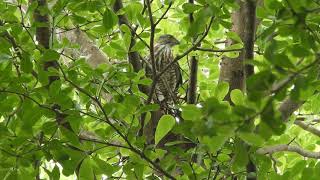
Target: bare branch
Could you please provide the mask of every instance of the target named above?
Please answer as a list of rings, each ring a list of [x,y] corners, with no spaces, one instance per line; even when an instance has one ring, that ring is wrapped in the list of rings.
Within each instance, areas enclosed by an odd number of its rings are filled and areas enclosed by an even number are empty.
[[[293,123],[305,130],[315,135],[320,137],[320,130],[314,127],[310,124],[308,124],[298,120],[297,120]]]
[[[221,53],[226,52],[242,51],[243,49],[244,48],[234,49],[215,49],[203,48],[197,47],[196,50],[208,52],[223,52]]]
[[[282,145],[269,146],[261,148],[260,148],[255,152],[258,154],[273,154],[273,153],[286,151],[291,152],[295,152],[299,154],[304,157],[312,158],[316,159],[320,159],[320,152],[314,152],[303,149],[301,147],[297,146],[290,145],[284,144],[280,144]]]
[[[171,7],[172,6],[172,2],[170,2],[170,3],[165,11],[162,15],[154,24],[156,27],[158,25],[165,16]]]

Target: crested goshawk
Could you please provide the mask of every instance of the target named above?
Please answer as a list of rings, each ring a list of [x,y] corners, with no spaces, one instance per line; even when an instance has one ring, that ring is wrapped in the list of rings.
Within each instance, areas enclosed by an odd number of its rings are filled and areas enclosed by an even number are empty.
[[[177,98],[177,91],[179,87],[182,83],[182,78],[180,68],[178,63],[173,63],[160,77],[157,82],[153,98],[153,101],[159,104],[163,108],[167,107],[171,105],[176,102]],[[158,40],[154,46],[154,52],[156,71],[158,73],[162,72],[174,59],[172,47],[179,44],[179,42],[174,36],[167,34],[160,36]],[[152,79],[152,69],[150,55],[148,61],[149,64],[146,69],[146,74]]]

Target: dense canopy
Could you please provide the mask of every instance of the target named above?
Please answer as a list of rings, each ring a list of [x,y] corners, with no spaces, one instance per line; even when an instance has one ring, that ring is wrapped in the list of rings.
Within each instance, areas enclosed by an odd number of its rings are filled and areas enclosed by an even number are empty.
[[[320,179],[320,129],[319,125],[320,101],[319,93],[320,2],[316,0],[81,0],[0,0],[0,179],[10,180],[21,179],[78,179],[82,180],[107,179],[180,179],[184,180],[221,179]],[[160,88],[165,98],[158,101],[155,97]],[[166,51],[160,52],[157,43],[163,43]],[[162,57],[161,53],[167,53],[169,58]],[[158,37],[170,37],[172,41]]]

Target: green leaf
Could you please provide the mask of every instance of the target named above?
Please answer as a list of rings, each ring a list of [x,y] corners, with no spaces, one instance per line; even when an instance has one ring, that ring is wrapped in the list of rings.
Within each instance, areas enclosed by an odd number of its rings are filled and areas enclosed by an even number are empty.
[[[150,105],[146,105],[142,107],[139,111],[139,113],[149,112],[150,111],[154,111],[158,110],[160,106],[157,104],[148,104]]]
[[[79,174],[79,180],[85,180],[94,179],[94,174],[91,162],[91,160],[88,156],[88,158],[84,159],[81,164]]]
[[[234,151],[234,156],[232,166],[232,170],[234,171],[238,171],[244,168],[245,168],[248,163],[249,160],[248,155],[248,151],[247,146],[243,142],[238,139],[236,139],[236,141],[234,145],[235,150]]]
[[[108,176],[112,176],[112,175],[114,172],[115,168],[105,161],[102,160],[96,157],[93,157],[94,162],[96,163],[98,167],[101,171],[104,174]]]
[[[106,30],[107,31],[111,30],[117,23],[117,19],[118,19],[116,14],[111,10],[107,7],[103,15],[103,24]]]
[[[139,40],[139,41],[134,44],[134,45],[130,50],[130,52],[138,51],[144,49],[146,47],[144,43],[143,42]]]
[[[251,145],[258,146],[260,146],[264,144],[264,139],[257,134],[253,133],[245,132],[240,132],[239,134],[238,132],[238,137],[239,137],[246,142]]]
[[[296,57],[306,57],[306,56],[310,55],[310,51],[302,46],[300,45],[294,45],[292,48],[292,55]]]
[[[193,13],[193,12],[198,10],[202,8],[202,6],[191,3],[186,3],[182,5],[183,11],[185,13],[189,13],[187,14],[192,13]]]
[[[238,34],[232,31],[228,31],[230,32],[226,33],[227,37],[228,37],[233,40],[237,42],[242,43],[242,41]]]
[[[170,115],[163,115],[160,119],[157,126],[155,134],[155,144],[158,144],[161,139],[172,129],[176,122],[174,117]]]
[[[274,54],[272,58],[271,59],[267,59],[271,62],[276,65],[281,66],[279,67],[289,68],[293,68],[295,67],[288,57],[289,56],[287,56],[283,54]]]
[[[200,139],[200,142],[208,146],[210,150],[211,153],[216,153],[222,146],[223,148],[224,143],[228,140],[228,137],[226,136],[214,136],[210,137],[208,136],[204,136],[204,137]]]
[[[229,84],[226,82],[222,82],[218,84],[215,90],[214,95],[218,100],[222,101],[225,97],[227,94],[229,90]]]
[[[189,104],[184,106],[180,108],[182,108],[182,118],[185,120],[191,120],[191,121],[200,119],[202,115],[201,109],[200,109],[194,105]]]
[[[56,164],[52,171],[51,176],[52,180],[59,180],[60,178],[60,171],[57,165]]]
[[[49,61],[58,60],[60,56],[60,54],[56,51],[51,49],[47,49],[49,50],[46,50],[43,54],[41,58],[41,60],[45,61]]]
[[[237,89],[235,89],[231,91],[230,95],[232,102],[236,105],[244,105],[244,99],[245,101],[244,95],[241,90]]]
[[[199,9],[199,13],[198,11],[195,16],[196,16],[195,21],[192,23],[191,24],[189,30],[188,28],[188,33],[187,33],[189,37],[193,37],[198,34],[204,31],[206,26],[207,21],[212,14],[211,10],[208,8],[204,8],[200,10]]]
[[[22,53],[22,57],[23,56],[21,60],[21,70],[25,72],[25,73],[29,73],[32,72],[33,65],[30,57],[27,53]]]

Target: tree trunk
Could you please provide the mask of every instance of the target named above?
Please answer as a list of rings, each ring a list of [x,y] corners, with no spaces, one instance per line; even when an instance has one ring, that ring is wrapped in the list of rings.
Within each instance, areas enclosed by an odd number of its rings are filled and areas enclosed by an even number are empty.
[[[246,61],[252,60],[254,56],[254,44],[256,29],[256,2],[252,0],[248,0],[244,1],[237,0],[238,5],[239,4],[240,8],[232,14],[232,21],[233,25],[232,27],[232,31],[238,34],[243,42],[244,47],[237,58],[228,58],[224,57],[221,62],[219,82],[223,81],[229,83],[229,91],[225,99],[232,104],[230,97],[230,92],[235,89],[238,89],[246,93],[246,78],[254,74],[254,68],[252,65],[246,64]],[[250,159],[247,165],[247,173],[256,172],[255,166]],[[233,40],[228,40],[226,46],[229,46],[235,43]],[[254,178],[246,177],[249,179],[256,179]],[[248,145],[245,146],[249,149]]]

